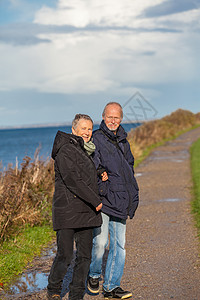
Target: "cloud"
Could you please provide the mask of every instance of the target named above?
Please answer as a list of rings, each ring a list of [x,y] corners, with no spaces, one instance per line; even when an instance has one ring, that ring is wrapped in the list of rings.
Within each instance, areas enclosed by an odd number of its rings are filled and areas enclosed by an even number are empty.
[[[137,35],[127,32],[122,35],[118,32],[96,32],[95,35],[91,32],[60,34],[48,34],[40,35],[39,38],[50,41],[50,43],[38,44],[27,47],[19,46],[17,47],[5,45],[0,45],[0,56],[5,58],[1,63],[0,76],[0,86],[5,89],[35,89],[42,92],[53,93],[93,93],[103,91],[120,90],[124,83],[128,82],[135,86],[141,82],[146,83],[154,83],[187,80],[191,77],[192,73],[191,69],[194,64],[190,49],[183,49],[177,56],[177,51],[173,44],[179,45],[181,42],[181,34],[171,35],[167,37],[161,33],[141,33]]]
[[[180,32],[180,30],[172,29],[166,27],[150,28],[144,28],[118,27],[115,26],[109,27],[87,26],[83,28],[77,28],[73,26],[65,25],[60,26],[54,25],[47,25],[24,23],[18,23],[16,24],[12,24],[1,26],[0,37],[0,41],[4,43],[11,44],[16,46],[21,45],[33,45],[41,43],[48,43],[51,41],[47,38],[41,38],[42,35],[47,34],[61,34],[76,33],[83,34],[88,32],[92,33],[99,32],[118,31],[120,35],[123,32],[132,32],[133,34],[143,32],[165,32],[165,33],[169,32],[173,33]]]
[[[148,56],[152,56],[156,55],[156,51],[145,51],[140,54],[142,55]]]
[[[153,5],[147,8],[142,12],[141,16],[145,17],[146,18],[150,18],[163,16],[175,14],[184,12],[192,10],[199,8],[200,4],[200,1],[198,0],[193,0],[195,1],[189,0],[175,0],[177,1],[171,0],[167,0],[154,6]]]
[[[0,42],[15,45],[15,46],[20,45],[32,45],[42,43],[47,43],[50,41],[47,39],[41,39],[37,36],[41,31],[44,32],[48,32],[47,28],[41,28],[45,26],[34,25],[36,24],[23,23],[20,23],[16,24],[12,24],[1,26],[0,37]]]
[[[94,1],[87,0],[83,1],[79,0],[75,1],[71,0],[66,1],[64,0],[59,0],[56,10],[45,6],[36,14],[34,22],[42,24],[67,25],[74,26],[78,28],[82,28],[90,25],[94,25],[102,27],[107,26],[127,26],[128,23],[130,27],[135,27],[139,22],[135,17],[143,11],[149,4],[149,0],[137,1],[133,1],[127,0],[121,1],[109,0],[111,1],[102,0],[101,2],[98,0],[92,0]],[[155,5],[162,2],[161,0],[151,0],[151,4]]]
[[[87,0],[83,2],[79,0],[75,2],[71,0],[66,3],[66,1],[61,0],[57,2],[57,8],[44,6],[35,13],[34,24],[28,23],[11,24],[1,27],[0,41],[15,45],[33,45],[41,43],[49,43],[48,37],[44,37],[45,33],[76,33],[82,34],[83,31],[90,32],[107,31],[118,31],[118,34],[123,34],[123,31],[129,31],[135,34],[142,32],[154,32],[172,33],[181,32],[182,27],[176,28],[172,26],[167,22],[159,23],[154,20],[149,21],[148,19],[141,18],[141,13],[147,9],[148,11],[148,0],[143,0],[142,3],[137,3],[126,0],[122,3],[113,0],[108,2],[103,0],[100,5],[98,0],[91,1]],[[25,0],[14,0],[13,5],[18,7],[25,6],[29,12],[32,2],[28,4]],[[161,0],[154,0],[150,2],[156,6],[163,5]],[[43,39],[41,37],[43,33]]]
[[[37,34],[31,25],[30,27],[28,23],[26,27],[25,28],[25,24],[20,24],[22,25],[17,24],[13,25],[1,26],[0,37],[0,41],[7,44],[11,44],[16,46],[19,45],[33,45],[41,43],[47,43],[50,41],[47,39],[41,39],[37,37]],[[28,27],[31,30],[27,30]]]
[[[0,58],[1,62],[0,77],[0,89],[4,90],[25,89],[31,89],[45,93],[61,93],[65,94],[76,93],[89,94],[102,92],[113,93],[119,93],[130,91],[130,89],[140,85],[162,84],[168,82],[184,82],[198,77],[199,73],[196,61],[198,55],[195,50],[199,44],[199,32],[190,32],[194,21],[198,19],[198,11],[190,11],[179,14],[152,18],[141,17],[142,12],[147,11],[149,7],[149,1],[112,1],[85,1],[59,0],[56,9],[44,6],[35,13],[34,24],[18,24],[15,28],[11,25],[4,28],[4,33],[0,35],[3,42],[0,46]],[[150,4],[155,7],[161,5],[162,0],[152,0]]]

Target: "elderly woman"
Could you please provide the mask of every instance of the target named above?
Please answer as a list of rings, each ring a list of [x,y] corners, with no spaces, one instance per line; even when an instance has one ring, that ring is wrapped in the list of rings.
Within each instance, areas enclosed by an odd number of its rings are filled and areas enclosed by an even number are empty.
[[[76,258],[72,281],[69,287],[69,300],[76,300],[83,299],[85,288],[85,282],[89,269],[91,256],[93,232],[93,228],[101,225],[102,221],[100,211],[102,204],[98,193],[96,168],[91,158],[91,154],[95,151],[95,145],[90,141],[93,128],[93,120],[87,115],[81,114],[77,114],[72,123],[72,134],[68,134],[64,132],[58,131],[54,143],[52,153],[52,157],[55,161],[55,190],[52,209],[53,227],[57,235],[57,253],[51,268],[50,274],[48,280],[47,293],[48,299],[60,299],[63,279],[72,260],[74,239],[76,243]]]

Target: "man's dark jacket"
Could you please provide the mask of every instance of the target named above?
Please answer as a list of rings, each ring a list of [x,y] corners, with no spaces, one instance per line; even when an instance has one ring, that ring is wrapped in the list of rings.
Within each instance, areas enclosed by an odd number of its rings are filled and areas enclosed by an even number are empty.
[[[101,173],[105,170],[108,175],[108,181],[103,182],[100,175],[98,181],[99,189],[99,193],[101,197],[103,205],[102,211],[108,215],[115,216],[122,219],[126,219],[128,216],[133,217],[138,206],[139,198],[139,189],[134,175],[134,171],[133,167],[134,163],[134,158],[131,152],[129,143],[126,139],[127,135],[121,124],[119,127],[116,135],[108,129],[103,120],[100,125],[100,129],[96,130],[93,135],[93,141],[96,145],[96,149],[93,157],[97,170]]]
[[[101,202],[100,198],[98,194],[97,175],[95,166],[91,158],[86,152],[84,148],[84,142],[82,138],[74,135],[59,131],[58,131],[54,141],[52,152],[52,157],[55,161],[55,191],[54,193],[52,210],[53,226],[54,230],[69,228],[96,227],[101,225],[102,221],[100,212],[96,212],[96,208]]]

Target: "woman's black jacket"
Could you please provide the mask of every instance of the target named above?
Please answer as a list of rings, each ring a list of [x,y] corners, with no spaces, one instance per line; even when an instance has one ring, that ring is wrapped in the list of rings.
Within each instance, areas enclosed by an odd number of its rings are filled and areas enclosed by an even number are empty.
[[[55,190],[53,200],[52,212],[53,224],[53,229],[56,230],[68,228],[73,228],[96,227],[101,225],[102,221],[100,212],[96,212],[96,208],[101,202],[99,195],[98,197],[97,175],[95,166],[92,160],[86,152],[84,148],[84,142],[82,138],[72,134],[68,134],[64,132],[58,131],[54,141],[52,152],[52,157],[55,161],[54,168],[55,166]]]

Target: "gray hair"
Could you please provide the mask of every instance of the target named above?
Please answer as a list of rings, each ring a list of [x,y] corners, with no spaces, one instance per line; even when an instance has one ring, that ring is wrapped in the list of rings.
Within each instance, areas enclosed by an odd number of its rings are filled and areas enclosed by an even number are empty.
[[[108,102],[104,108],[102,115],[104,118],[105,116],[106,108],[110,105],[118,105],[121,111],[121,119],[123,119],[123,110],[121,105],[117,102],[109,102],[109,104]]]
[[[76,114],[72,122],[72,126],[75,130],[77,127],[78,123],[81,119],[88,120],[92,122],[92,127],[93,125],[93,121],[90,116],[89,116],[85,114]]]

